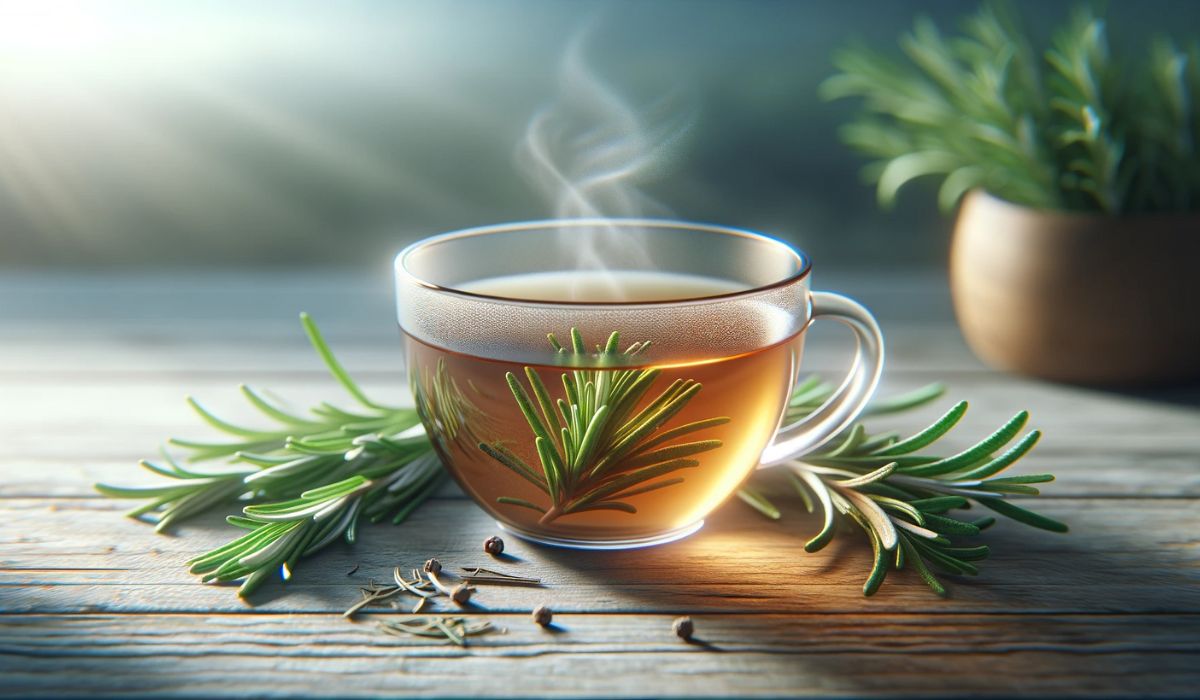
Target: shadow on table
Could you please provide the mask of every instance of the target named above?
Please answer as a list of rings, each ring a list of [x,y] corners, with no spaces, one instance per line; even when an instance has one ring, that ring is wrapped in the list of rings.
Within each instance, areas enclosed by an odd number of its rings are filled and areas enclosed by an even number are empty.
[[[1073,532],[1065,535],[1041,531],[1003,518],[979,540],[991,546],[991,557],[979,563],[978,578],[937,574],[950,593],[945,600],[934,595],[912,570],[892,571],[876,595],[864,598],[861,590],[872,560],[865,536],[851,525],[824,550],[810,555],[801,546],[820,527],[817,519],[792,506],[780,521],[769,522],[737,503],[728,504],[694,537],[655,549],[584,553],[547,548],[538,550],[539,557],[576,572],[631,612],[657,612],[675,614],[771,612],[786,613],[1078,613],[1121,612],[1135,613],[1200,612],[1200,570],[1195,566],[1190,518],[1180,523],[1169,506],[1148,500],[1051,499],[1025,505],[1068,522]]]
[[[1186,384],[1177,386],[1163,387],[1151,389],[1135,389],[1131,390],[1117,389],[1107,390],[1111,393],[1151,402],[1164,403],[1195,408],[1200,408],[1200,379]],[[1200,363],[1200,357],[1196,360]]]
[[[872,688],[868,664],[874,661],[944,667],[970,653],[1040,664],[1038,673],[1067,677],[1073,663],[1107,653],[1158,652],[1157,626],[1173,626],[1175,638],[1185,638],[1200,613],[1200,572],[1195,565],[1195,517],[1165,499],[1044,499],[1038,509],[1071,523],[1072,535],[1053,535],[1004,521],[987,534],[994,558],[981,563],[982,576],[969,582],[946,576],[950,599],[935,598],[911,572],[893,572],[876,597],[862,598],[861,588],[870,560],[864,539],[855,529],[844,533],[819,554],[804,554],[801,544],[819,525],[793,501],[780,501],[785,517],[772,523],[736,501],[722,508],[699,535],[663,547],[617,552],[577,552],[509,542],[519,561],[506,563],[511,568],[536,567],[548,585],[542,590],[489,591],[486,612],[526,612],[543,599],[565,613],[637,613],[629,636],[641,643],[668,644],[669,653],[727,652],[720,658],[758,659],[786,684],[792,680],[834,688]],[[334,547],[312,558],[289,585],[267,584],[253,599],[259,613],[335,612],[353,603],[356,585],[424,556],[444,554],[456,566],[485,561],[478,546],[496,527],[482,512],[462,501],[434,500],[403,528],[374,527],[358,548]],[[244,610],[231,589],[202,587],[182,572],[145,572],[164,586],[162,612],[226,612]],[[26,643],[37,625],[65,635],[64,614],[10,616],[9,640],[17,654],[47,653]],[[35,590],[23,612],[64,612],[87,599],[89,586],[56,586],[58,592]],[[218,544],[230,535],[229,529],[207,522],[173,550],[171,568],[194,546]],[[675,644],[670,632],[671,616],[689,614],[696,620],[696,645]],[[589,653],[587,644],[570,645],[583,631],[567,622],[557,654]],[[139,667],[136,659],[121,656],[104,659],[109,674]],[[108,584],[111,593],[135,604],[143,588]],[[132,550],[159,539],[147,530],[129,530]],[[107,607],[87,603],[93,612],[120,613],[125,606],[118,600]],[[104,615],[75,616],[103,629]],[[13,611],[12,600],[0,598],[0,610]],[[1042,655],[1048,649],[1068,649],[1071,654]],[[1013,652],[1039,652],[1038,656],[1010,657]],[[15,588],[0,588],[0,597],[16,593]],[[39,600],[59,610],[40,609]]]
[[[1116,500],[1092,507],[1070,498],[1042,503],[1037,509],[1068,521],[1075,533],[1059,536],[1005,520],[986,533],[993,557],[980,563],[979,578],[938,575],[950,592],[948,599],[937,598],[912,571],[892,571],[877,595],[865,599],[860,591],[872,558],[863,534],[851,528],[818,554],[804,554],[800,544],[818,528],[816,519],[791,508],[779,522],[767,523],[735,503],[728,505],[695,537],[651,551],[581,553],[546,549],[541,555],[594,581],[598,590],[622,598],[628,611],[692,615],[698,640],[710,651],[775,654],[793,661],[774,672],[797,683],[865,690],[876,686],[869,674],[874,659],[947,669],[985,663],[1008,664],[1021,652],[1033,653],[1022,664],[1035,664],[1046,677],[1072,678],[1084,666],[1104,668],[1095,653],[1142,651],[1152,655],[1200,632],[1200,569],[1195,564],[1194,517],[1174,526],[1169,508],[1148,500],[1124,510],[1127,502]],[[1018,674],[987,692],[1013,693],[1025,683]],[[1113,678],[1111,688],[1139,692],[1136,682]],[[966,687],[969,679],[948,680],[941,681]],[[1170,619],[1171,631],[1160,625]]]

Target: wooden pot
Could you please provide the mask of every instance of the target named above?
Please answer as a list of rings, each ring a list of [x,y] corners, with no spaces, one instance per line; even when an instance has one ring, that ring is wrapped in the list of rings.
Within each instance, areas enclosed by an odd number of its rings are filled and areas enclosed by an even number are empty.
[[[968,194],[959,213],[950,255],[950,278],[955,311],[967,343],[980,358],[997,368],[1057,381],[1106,385],[1152,384],[1200,377],[1200,216],[1192,214],[1124,217],[1036,210],[1008,203],[981,191]]]

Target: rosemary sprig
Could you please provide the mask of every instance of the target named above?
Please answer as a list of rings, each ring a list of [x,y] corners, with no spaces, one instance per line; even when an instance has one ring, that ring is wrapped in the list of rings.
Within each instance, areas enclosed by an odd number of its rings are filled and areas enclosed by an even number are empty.
[[[277,569],[282,579],[289,580],[298,560],[341,538],[353,544],[360,520],[402,522],[439,484],[444,473],[426,437],[415,409],[388,406],[371,401],[337,361],[310,316],[301,313],[301,321],[309,339],[330,372],[360,407],[351,413],[324,401],[310,410],[311,416],[295,415],[249,386],[240,387],[247,401],[278,426],[272,429],[247,428],[222,420],[189,396],[188,402],[205,422],[236,439],[231,442],[200,442],[172,439],[171,444],[188,452],[189,461],[223,458],[244,468],[220,472],[200,472],[183,468],[163,450],[165,465],[143,460],[143,467],[172,481],[165,486],[127,487],[97,484],[97,490],[110,497],[151,499],[128,513],[131,517],[153,516],[159,532],[205,511],[249,499],[255,501],[227,521],[250,532],[189,562],[192,571],[207,581],[244,580],[238,594],[247,596]]]
[[[641,402],[661,372],[657,369],[604,370],[576,369],[561,374],[565,398],[552,403],[549,391],[535,368],[524,368],[529,391],[513,372],[506,375],[507,383],[532,432],[541,468],[535,469],[499,441],[478,443],[480,450],[537,487],[550,498],[547,507],[514,497],[498,497],[500,503],[531,509],[543,514],[539,522],[545,524],[563,516],[593,510],[615,510],[635,514],[636,507],[624,499],[683,482],[683,477],[659,478],[701,464],[694,456],[721,447],[722,441],[714,439],[680,442],[677,438],[729,422],[725,416],[696,421],[659,432],[702,388],[696,381],[676,379],[644,407]],[[650,346],[649,342],[636,342],[623,351],[619,351],[620,333],[612,332],[605,344],[589,352],[578,329],[570,329],[570,347],[564,347],[552,333],[547,340],[568,365],[619,364],[637,356]]]
[[[1053,475],[1037,474],[1007,477],[997,476],[1029,452],[1042,435],[1035,429],[1018,438],[1028,419],[1028,412],[1023,411],[970,447],[947,458],[920,453],[946,435],[967,412],[967,401],[959,402],[928,427],[904,439],[893,433],[870,435],[860,422],[843,434],[841,441],[819,452],[787,463],[790,480],[810,513],[819,504],[823,520],[821,530],[803,546],[808,553],[820,550],[832,540],[839,520],[853,522],[867,534],[875,560],[862,590],[868,597],[876,592],[890,569],[910,566],[937,595],[947,594],[934,569],[950,574],[977,575],[975,562],[989,556],[987,545],[961,546],[951,538],[975,536],[995,522],[992,516],[972,519],[952,516],[951,511],[968,508],[973,503],[1019,522],[1045,530],[1065,533],[1067,525],[1010,503],[1009,495],[1039,495],[1035,484],[1053,481]],[[943,392],[937,384],[894,399],[875,403],[874,413],[893,412],[930,402]],[[793,417],[800,417],[826,399],[831,388],[812,378],[804,383],[793,401]],[[766,517],[779,520],[780,510],[752,486],[739,492],[741,499]]]
[[[842,130],[842,138],[853,148],[875,159],[863,173],[876,184],[879,203],[890,206],[904,184],[929,175],[941,180],[938,202],[948,212],[968,190],[979,187],[1007,200],[1036,208],[1095,211],[1110,215],[1143,212],[1195,210],[1200,203],[1200,120],[1196,103],[1200,90],[1200,44],[1193,36],[1183,49],[1161,36],[1133,60],[1117,60],[1109,54],[1107,22],[1083,4],[1040,56],[1014,14],[1001,3],[986,3],[965,22],[963,34],[946,38],[929,19],[918,19],[912,31],[900,39],[905,58],[898,60],[867,46],[852,47],[833,56],[838,71],[820,87],[825,99],[861,98],[862,113]]]
[[[244,516],[228,516],[227,522],[250,531],[233,541],[188,561],[191,573],[201,575],[204,581],[231,581],[245,579],[238,594],[249,595],[277,568],[283,580],[289,580],[297,560],[321,549],[339,538],[354,543],[360,516],[376,522],[390,515],[394,523],[402,522],[436,487],[443,473],[437,458],[422,445],[387,454],[397,448],[376,441],[371,446],[384,445],[379,454],[370,449],[362,454],[372,462],[358,465],[357,474],[337,482],[303,492],[297,498],[271,503],[248,505],[243,509]]]
[[[1109,54],[1103,21],[1095,17],[1088,10],[1082,9],[1076,13],[1068,27],[1059,32],[1045,58],[1052,70],[1048,83],[1055,91],[1049,105],[1065,119],[1065,125],[1055,127],[1055,135],[1062,152],[1064,181],[1093,199],[1101,211],[1107,214],[1119,213],[1127,196],[1125,190],[1132,173],[1133,163],[1121,163],[1126,144],[1114,133],[1113,110],[1120,108],[1114,92],[1117,79]],[[1119,168],[1128,172],[1118,173]]]

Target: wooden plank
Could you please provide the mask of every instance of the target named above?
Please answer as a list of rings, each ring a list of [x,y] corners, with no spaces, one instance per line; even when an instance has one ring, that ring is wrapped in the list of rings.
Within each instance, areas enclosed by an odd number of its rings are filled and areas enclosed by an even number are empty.
[[[244,696],[251,689],[276,695],[335,693],[340,696],[374,696],[407,693],[477,697],[528,695],[563,697],[606,695],[668,697],[882,695],[960,696],[968,693],[1167,696],[1193,691],[1200,660],[1197,616],[1027,615],[882,615],[869,618],[821,615],[720,615],[695,618],[701,643],[687,644],[672,636],[669,616],[560,614],[556,632],[536,628],[525,615],[489,615],[508,632],[478,639],[466,648],[380,636],[368,621],[355,624],[331,615],[36,615],[0,617],[0,692],[24,695],[103,694]]]
[[[514,558],[506,567],[543,578],[546,590],[509,588],[479,594],[477,603],[498,612],[528,610],[548,597],[563,611],[700,613],[761,611],[803,613],[950,612],[1075,612],[1200,613],[1200,511],[1187,499],[1041,499],[1037,509],[1068,522],[1074,529],[1070,535],[1052,535],[1006,521],[985,537],[994,550],[978,578],[963,582],[947,576],[953,595],[948,601],[936,598],[910,573],[893,574],[877,596],[865,600],[859,592],[870,561],[863,537],[849,533],[825,551],[806,555],[799,546],[816,531],[816,522],[793,502],[784,502],[785,519],[773,523],[735,502],[718,512],[700,534],[669,546],[622,552],[574,552],[534,546],[506,536]],[[184,561],[203,550],[220,544],[239,532],[212,517],[183,529],[180,536],[155,536],[149,527],[119,517],[120,503],[99,499],[60,501],[8,499],[0,502],[0,603],[6,612],[129,611],[235,612],[248,610],[229,587],[202,585],[185,571]],[[393,566],[412,567],[434,555],[450,566],[488,565],[479,543],[498,529],[477,507],[464,500],[435,500],[418,510],[406,525],[365,528],[357,547],[335,546],[306,562],[289,585],[268,585],[253,601],[261,611],[338,612],[357,600],[355,584],[388,577]]]

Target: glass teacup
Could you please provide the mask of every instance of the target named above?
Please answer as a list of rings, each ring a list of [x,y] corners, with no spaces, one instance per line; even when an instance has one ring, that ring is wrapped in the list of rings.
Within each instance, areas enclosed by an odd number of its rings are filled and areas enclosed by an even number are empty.
[[[663,543],[694,533],[757,465],[771,465],[808,452],[830,439],[859,415],[877,385],[883,362],[883,339],[869,311],[844,296],[810,290],[808,258],[780,240],[734,228],[661,220],[593,220],[579,219],[490,226],[437,236],[409,245],[396,259],[398,315],[405,338],[408,374],[418,411],[441,459],[461,487],[506,530],[536,542],[580,548],[626,548]],[[848,376],[828,403],[797,424],[780,427],[793,381],[797,375],[806,327],[817,317],[836,318],[850,326],[857,339],[856,357]]]

